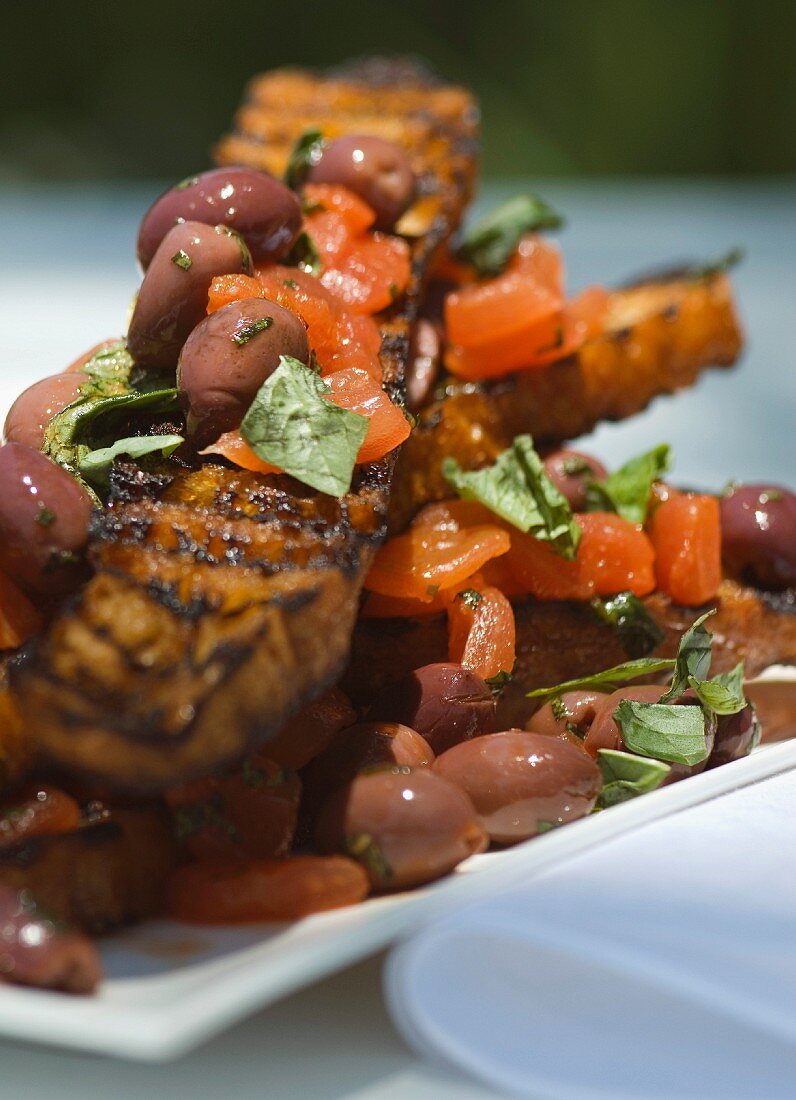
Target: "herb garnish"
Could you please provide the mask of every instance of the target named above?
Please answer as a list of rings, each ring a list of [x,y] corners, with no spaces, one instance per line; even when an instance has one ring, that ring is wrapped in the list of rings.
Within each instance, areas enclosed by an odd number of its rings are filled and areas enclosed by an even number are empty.
[[[177,266],[183,270],[188,271],[191,267],[193,262],[188,254],[183,249],[179,249],[171,258],[171,261]]]
[[[282,262],[288,266],[297,267],[303,271],[316,277],[322,273],[323,267],[318,249],[314,241],[306,230],[301,230],[291,250]]]
[[[42,504],[39,509],[35,517],[35,522],[41,526],[48,527],[52,525],[56,519],[56,514],[45,505]]]
[[[712,635],[704,627],[705,621],[716,613],[714,609],[697,618],[683,635],[678,646],[671,686],[661,698],[662,703],[678,697],[688,688],[690,678],[703,679],[709,670],[711,661]]]
[[[455,459],[448,457],[442,464],[443,475],[463,499],[477,501],[520,530],[550,544],[552,550],[569,560],[574,559],[581,536],[581,528],[574,519],[570,505],[548,477],[530,435],[516,436],[510,448],[500,454],[493,466],[476,471],[464,471]]]
[[[484,598],[482,594],[473,588],[460,590],[456,595],[455,599],[461,599],[470,609],[475,610]]]
[[[379,846],[369,834],[363,833],[346,837],[344,846],[348,854],[366,867],[372,880],[381,883],[386,883],[393,875],[392,869],[386,860]]]
[[[640,599],[629,591],[604,599],[597,597],[591,600],[591,607],[600,619],[609,625],[615,630],[621,644],[629,657],[636,658],[648,655],[663,641],[664,633]]]
[[[675,661],[671,658],[654,658],[646,657],[632,660],[597,673],[563,682],[555,686],[536,689],[526,694],[528,698],[544,698],[561,695],[573,690],[590,689],[612,692],[623,684],[646,676],[673,669]]]
[[[643,524],[646,518],[652,485],[657,480],[669,469],[670,447],[666,444],[662,444],[653,449],[633,458],[603,480],[591,482],[587,488],[587,506],[590,511],[614,511],[633,524]]]
[[[307,130],[296,140],[290,155],[285,173],[285,181],[290,188],[296,190],[305,182],[311,168],[319,162],[323,153],[324,139],[320,130]]]
[[[597,761],[603,776],[604,784],[597,803],[600,808],[606,808],[655,789],[660,786],[671,770],[666,763],[643,756],[611,749],[599,749]]]
[[[504,268],[524,235],[542,229],[556,229],[563,225],[563,218],[541,199],[531,194],[514,197],[487,214],[465,232],[457,252],[457,258],[473,266],[480,276],[491,276],[499,274]]]
[[[241,435],[259,457],[317,490],[339,497],[349,491],[356,457],[370,425],[367,418],[334,405],[327,399],[332,390],[325,381],[298,360],[282,355],[279,367],[263,384],[241,424]]]
[[[707,281],[716,276],[725,272],[742,261],[745,255],[745,248],[736,245],[725,254],[714,261],[703,265],[695,265],[688,268],[685,274],[686,278],[696,281]]]
[[[505,688],[512,680],[512,674],[505,670],[501,670],[492,676],[485,679],[485,683],[491,688],[493,695],[500,695]]]
[[[709,755],[705,733],[705,713],[700,706],[684,706],[637,702],[629,699],[622,699],[613,715],[621,730],[624,744],[632,752],[659,760],[686,765],[694,765],[703,761]]]
[[[273,323],[273,319],[270,315],[255,320],[246,322],[236,328],[231,337],[232,342],[237,346],[241,347],[248,343],[254,336],[270,327]]]
[[[182,436],[174,434],[130,437],[117,440],[110,446],[90,451],[81,458],[78,469],[81,475],[100,489],[105,489],[109,483],[110,470],[116,457],[126,455],[133,459],[137,459],[160,452],[164,458],[168,457],[185,441]]]
[[[195,184],[198,180],[198,176],[190,176],[192,177],[187,177],[174,185],[174,190],[183,190]]]

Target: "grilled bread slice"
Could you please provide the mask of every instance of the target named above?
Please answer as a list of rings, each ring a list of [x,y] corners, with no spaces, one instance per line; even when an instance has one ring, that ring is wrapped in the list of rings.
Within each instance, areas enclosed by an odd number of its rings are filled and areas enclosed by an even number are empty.
[[[693,384],[705,367],[733,365],[742,347],[742,336],[734,307],[730,282],[724,275],[693,279],[679,274],[616,290],[611,297],[605,334],[585,344],[577,354],[544,368],[515,373],[492,383],[450,383],[445,396],[427,407],[401,453],[395,474],[390,514],[391,529],[401,530],[423,504],[451,494],[441,472],[443,458],[454,456],[464,468],[474,469],[491,463],[516,435],[530,431],[538,446],[547,446],[585,434],[603,420],[619,420],[643,410],[654,397]]]
[[[236,761],[253,745],[276,733],[291,714],[333,682],[345,666],[363,580],[375,549],[385,532],[394,454],[359,470],[352,490],[340,501],[312,491],[287,477],[257,475],[210,464],[196,470],[173,469],[157,477],[118,472],[108,508],[95,516],[90,551],[95,573],[73,605],[62,611],[14,671],[11,689],[23,703],[26,720],[43,758],[70,772],[99,779],[118,790],[145,794]],[[466,91],[434,84],[425,73],[408,65],[376,62],[339,76],[321,77],[294,71],[277,72],[254,81],[251,101],[238,115],[238,132],[220,143],[217,158],[283,172],[294,141],[310,126],[330,134],[386,130],[407,147],[418,176],[420,198],[407,217],[413,233],[411,282],[407,293],[381,319],[384,386],[401,402],[410,332],[430,263],[459,220],[473,181],[477,140],[477,108]]]
[[[524,724],[533,709],[524,695],[529,691],[595,673],[628,660],[615,630],[599,619],[585,603],[527,600],[514,602],[518,649],[512,677],[501,696],[499,710],[500,729]],[[750,678],[772,664],[796,664],[796,608],[792,596],[764,593],[725,579],[714,603],[718,613],[707,623],[713,634],[713,672],[728,671],[742,659]],[[444,616],[425,619],[361,620],[355,633],[351,662],[341,685],[357,704],[367,706],[405,673],[424,664],[447,660],[447,622]],[[644,599],[645,606],[665,634],[656,655],[673,656],[683,633],[704,609],[684,608],[657,592]]]

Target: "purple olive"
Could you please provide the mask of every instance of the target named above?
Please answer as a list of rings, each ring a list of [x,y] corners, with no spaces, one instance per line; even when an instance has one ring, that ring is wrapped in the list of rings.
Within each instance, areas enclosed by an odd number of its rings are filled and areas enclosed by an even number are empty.
[[[102,979],[102,964],[96,946],[82,933],[63,927],[37,911],[26,891],[17,891],[3,884],[0,888],[0,978],[17,984],[76,994],[91,994]]]
[[[729,572],[742,579],[765,588],[780,589],[796,585],[796,494],[780,486],[744,485],[730,490],[721,501],[722,554],[725,565]]]
[[[439,373],[441,353],[441,340],[437,326],[425,318],[420,318],[415,325],[410,348],[410,354],[406,377],[407,407],[414,413],[426,403],[434,386]]]
[[[162,194],[144,215],[138,235],[137,252],[139,261],[146,270],[165,235],[177,223],[193,221],[213,226],[223,224],[237,230],[246,242],[256,263],[261,264],[277,262],[287,254],[300,232],[302,219],[300,204],[291,190],[278,180],[264,172],[242,167],[231,167],[211,170],[186,180]]]
[[[143,279],[130,324],[127,340],[128,349],[138,365],[148,369],[166,369],[174,367],[181,349],[190,333],[206,317],[209,287],[215,275],[252,273],[251,257],[245,244],[237,232],[224,225],[212,227],[199,222],[185,222],[170,229],[161,242]]]
[[[395,768],[358,775],[347,787],[334,793],[322,807],[316,825],[316,840],[322,852],[343,852],[362,863],[376,889],[401,889],[431,881],[450,871],[465,858],[486,849],[488,839],[469,798],[456,786],[425,768]]]
[[[21,393],[9,410],[4,427],[5,442],[20,443],[37,450],[42,446],[45,430],[53,417],[77,399],[82,385],[88,380],[85,376],[74,372],[69,372],[51,376],[40,380]]]
[[[389,765],[412,767],[429,767],[434,759],[434,753],[423,737],[413,729],[399,723],[373,722],[355,725],[341,731],[327,748],[313,760],[302,776],[307,801],[316,806],[333,790],[351,781],[362,771],[376,766]]]
[[[415,198],[416,180],[406,153],[402,147],[391,141],[371,135],[346,135],[329,142],[323,149],[320,159],[309,169],[308,182],[341,185],[360,196],[373,210],[376,216],[376,229],[392,230],[397,221]]]
[[[460,788],[469,796],[492,840],[501,844],[512,844],[536,835],[544,829],[583,817],[591,811],[602,787],[602,776],[599,768],[583,750],[560,738],[518,730],[511,730],[478,737],[455,746],[436,759],[432,771]]]
[[[226,305],[209,316],[194,328],[183,347],[177,369],[177,380],[187,417],[187,430],[197,447],[207,446],[225,432],[238,427],[262,384],[279,366],[280,356],[291,356],[305,363],[309,362],[309,347],[305,328],[299,317],[277,304],[263,299],[245,299]]]
[[[421,667],[405,675],[384,694],[373,707],[373,716],[402,723],[419,732],[437,755],[461,741],[495,730],[496,704],[490,688],[479,675],[455,663],[436,663]]]
[[[13,441],[0,447],[0,567],[24,588],[35,593],[61,593],[69,590],[80,577],[81,556],[86,544],[88,524],[92,508],[92,500],[75,478],[40,452]]]
[[[604,479],[607,475],[607,470],[600,462],[591,456],[569,449],[561,449],[545,457],[543,464],[548,477],[567,500],[574,511],[582,511],[586,505],[586,488],[590,481]]]
[[[717,719],[716,731],[713,749],[706,767],[710,769],[747,756],[760,740],[761,730],[754,705],[750,704],[734,715],[720,715]]]

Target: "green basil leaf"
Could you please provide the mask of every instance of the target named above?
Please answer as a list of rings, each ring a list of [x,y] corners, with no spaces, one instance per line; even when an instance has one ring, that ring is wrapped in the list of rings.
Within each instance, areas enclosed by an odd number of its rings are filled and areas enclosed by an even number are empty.
[[[591,605],[597,616],[614,629],[627,655],[632,658],[643,657],[652,652],[664,640],[664,632],[652,617],[642,601],[631,592],[625,592],[607,599],[596,598],[591,601]]]
[[[301,230],[291,250],[282,262],[286,265],[300,268],[304,272],[317,277],[322,273],[323,268],[317,246],[306,230]]]
[[[591,675],[563,682],[555,686],[536,689],[526,694],[528,698],[539,698],[557,696],[573,690],[590,689],[612,692],[620,685],[645,676],[672,669],[675,662],[670,658],[639,658]]]
[[[624,744],[631,752],[667,762],[694,765],[704,760],[708,754],[705,732],[705,715],[701,707],[686,705],[664,705],[660,703],[644,703],[623,698],[614,713],[614,717],[621,730]]]
[[[110,446],[91,451],[80,460],[79,473],[89,481],[102,489],[108,485],[110,470],[116,457],[123,455],[136,459],[159,452],[165,457],[171,455],[184,440],[182,436],[174,434],[133,437],[118,440]]]
[[[340,497],[349,490],[356,458],[369,426],[368,418],[333,405],[327,398],[332,389],[315,373],[295,358],[281,356],[279,367],[263,384],[241,424],[241,434],[259,457],[319,491]]]
[[[613,511],[634,524],[643,524],[646,518],[652,484],[669,469],[670,448],[666,443],[661,445],[630,460],[603,480],[591,482],[587,488],[587,506],[590,511]]]
[[[692,676],[689,677],[689,684],[705,707],[720,715],[731,715],[743,710],[747,703],[743,690],[744,672],[744,665],[741,661],[734,669],[727,673],[717,675],[709,680],[699,680]]]
[[[712,635],[703,625],[706,620],[717,612],[713,609],[699,617],[683,635],[679,644],[671,686],[661,698],[663,704],[680,696],[688,689],[690,677],[696,680],[704,680],[709,670],[712,656]]]
[[[542,229],[557,229],[563,225],[563,218],[541,199],[531,194],[515,196],[483,217],[464,233],[457,255],[460,260],[473,266],[480,276],[490,276],[498,274],[503,270],[525,234]]]
[[[442,474],[463,499],[479,501],[493,512],[520,530],[548,543],[555,552],[570,560],[574,559],[581,536],[581,529],[574,519],[570,505],[546,474],[542,462],[534,448],[531,436],[526,434],[515,437],[511,447],[499,455],[494,465],[478,471],[464,471],[453,457],[444,460]]]
[[[289,187],[295,190],[304,184],[311,168],[320,161],[323,152],[324,140],[320,130],[307,130],[296,141],[291,152],[285,174],[285,181]]]
[[[116,392],[122,392],[127,389],[130,375],[133,368],[133,360],[123,340],[103,345],[82,367],[82,372],[89,376],[89,381],[83,388],[83,394],[98,393],[110,395]]]
[[[597,762],[603,775],[604,785],[596,804],[602,808],[614,805],[658,788],[670,772],[670,766],[661,761],[617,750],[599,749]]]
[[[742,261],[745,255],[744,247],[735,246],[717,260],[701,265],[695,265],[688,268],[686,272],[686,277],[696,281],[708,281],[717,275],[724,273]]]

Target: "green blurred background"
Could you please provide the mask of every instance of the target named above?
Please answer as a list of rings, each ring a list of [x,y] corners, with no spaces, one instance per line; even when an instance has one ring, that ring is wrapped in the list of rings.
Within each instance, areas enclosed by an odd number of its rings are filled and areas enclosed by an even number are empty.
[[[368,52],[413,52],[426,59],[451,80],[468,83],[481,98],[485,124],[485,175],[495,177],[539,175],[769,175],[796,171],[796,64],[796,3],[792,0],[659,0],[414,0],[299,3],[139,0],[126,4],[80,0],[2,0],[2,55],[3,107],[0,117],[0,179],[17,180],[177,177],[208,163],[208,148],[227,126],[250,74],[284,64],[325,65]]]

